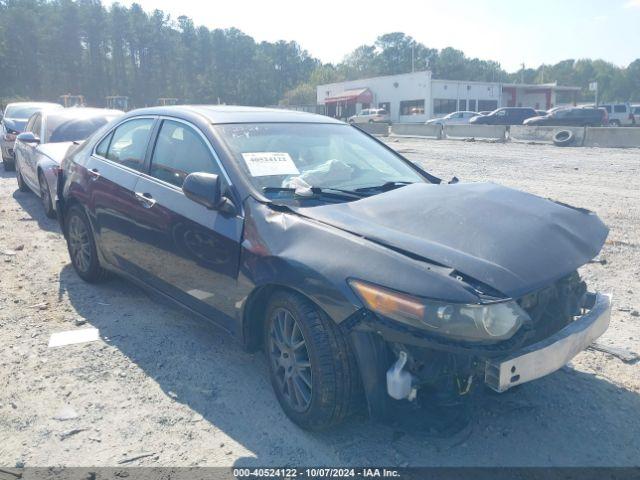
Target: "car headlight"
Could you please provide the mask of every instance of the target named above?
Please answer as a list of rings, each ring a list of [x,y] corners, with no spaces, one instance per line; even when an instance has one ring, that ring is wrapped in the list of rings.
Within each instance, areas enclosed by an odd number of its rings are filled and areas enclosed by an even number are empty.
[[[487,304],[457,304],[428,300],[397,292],[375,285],[357,280],[349,280],[349,284],[367,308],[383,316],[451,338],[469,341],[503,340],[512,337],[522,325],[530,320],[528,314],[513,300]]]

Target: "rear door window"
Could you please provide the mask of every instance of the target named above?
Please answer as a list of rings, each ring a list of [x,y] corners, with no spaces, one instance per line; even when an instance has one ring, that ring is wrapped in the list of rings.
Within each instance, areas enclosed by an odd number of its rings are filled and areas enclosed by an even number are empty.
[[[141,118],[127,121],[116,128],[111,135],[109,144],[106,150],[105,158],[128,167],[139,171],[143,171],[145,155],[154,122],[153,118]],[[98,149],[104,150],[103,139],[95,153],[99,154]]]
[[[627,109],[626,105],[622,104],[620,105],[615,105],[614,108],[614,112],[617,113],[626,113]]]
[[[184,180],[189,173],[200,172],[222,175],[221,170],[213,155],[209,146],[198,132],[193,128],[185,123],[168,120],[164,120],[160,129],[156,142],[151,161],[150,175],[178,187],[182,187]]]

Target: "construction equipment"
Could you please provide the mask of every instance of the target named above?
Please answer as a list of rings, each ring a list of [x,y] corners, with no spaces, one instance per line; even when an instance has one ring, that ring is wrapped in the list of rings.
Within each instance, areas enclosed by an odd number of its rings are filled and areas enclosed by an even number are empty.
[[[123,96],[115,95],[113,96],[109,96],[105,97],[106,103],[106,108],[113,109],[127,111],[129,108],[129,96]]]
[[[60,103],[66,108],[73,107],[82,107],[86,106],[85,99],[83,95],[78,95],[67,94],[59,96]]]

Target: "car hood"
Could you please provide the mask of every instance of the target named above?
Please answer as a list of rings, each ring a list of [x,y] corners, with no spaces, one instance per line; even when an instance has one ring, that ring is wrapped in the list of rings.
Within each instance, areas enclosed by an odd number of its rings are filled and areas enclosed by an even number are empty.
[[[600,251],[608,234],[608,229],[594,213],[494,184],[487,183],[459,184],[415,184],[353,202],[293,209],[299,214],[350,232],[408,255],[446,266],[487,285],[514,299],[543,287],[572,272],[596,256]]]
[[[47,143],[38,145],[38,150],[52,160],[59,164],[66,155],[71,147],[75,145],[74,142],[57,142],[53,143]]]

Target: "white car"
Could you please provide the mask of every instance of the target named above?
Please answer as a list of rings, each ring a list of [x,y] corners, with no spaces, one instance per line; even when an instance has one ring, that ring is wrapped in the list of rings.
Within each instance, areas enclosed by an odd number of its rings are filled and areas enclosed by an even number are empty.
[[[112,120],[122,115],[123,111],[92,108],[70,108],[68,109],[38,111],[30,117],[26,125],[25,131],[17,136],[14,146],[16,174],[19,190],[25,192],[31,190],[40,197],[47,217],[55,217],[55,198],[57,187],[57,178],[58,168],[62,160],[71,148],[87,138],[97,130]]]
[[[609,118],[609,126],[617,127],[634,125],[636,123],[633,112],[633,107],[628,103],[616,103],[612,104],[599,104],[598,107],[606,110]]]
[[[431,119],[425,123],[430,125],[434,124],[439,125],[464,124],[469,124],[469,121],[474,117],[479,115],[479,113],[470,111],[457,111],[449,114],[444,117]]]
[[[348,121],[350,123],[366,123],[385,122],[389,122],[389,114],[383,109],[363,109],[356,115],[349,118]]]
[[[15,137],[23,131],[28,120],[32,115],[38,111],[45,109],[63,109],[62,105],[54,103],[42,102],[17,102],[15,103],[9,103],[6,107],[0,123],[0,146],[3,165],[5,170],[9,171],[13,169],[15,165],[14,150]]]

